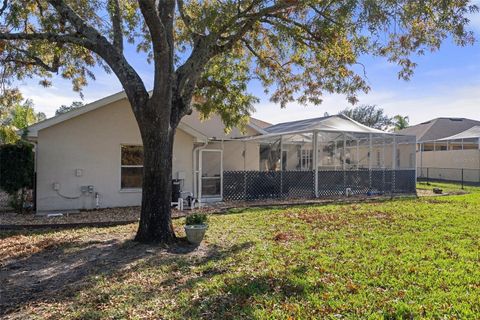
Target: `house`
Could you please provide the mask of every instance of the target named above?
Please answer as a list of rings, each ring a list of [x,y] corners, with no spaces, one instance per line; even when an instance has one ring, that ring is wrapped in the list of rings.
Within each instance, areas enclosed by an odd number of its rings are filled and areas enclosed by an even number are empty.
[[[223,125],[218,115],[204,121],[195,110],[191,115],[184,117],[178,127],[174,141],[172,177],[179,183],[183,195],[191,194],[202,201],[237,200],[252,200],[270,198],[335,196],[373,192],[415,192],[415,137],[384,132],[364,126],[344,116],[334,116],[303,120],[274,125],[252,117],[244,132],[235,127],[230,133],[225,133]],[[135,206],[141,204],[142,162],[142,144],[138,127],[125,94],[121,92],[99,100],[85,106],[28,127],[28,139],[35,144],[35,165],[36,169],[35,198],[37,211],[76,209],[87,209],[103,207]]]
[[[463,173],[463,181],[480,182],[480,133],[479,135],[480,121],[463,118],[437,118],[402,130],[398,133],[407,134],[415,134],[417,138],[417,144],[416,161],[419,168],[417,171],[418,176],[436,179],[461,181]]]

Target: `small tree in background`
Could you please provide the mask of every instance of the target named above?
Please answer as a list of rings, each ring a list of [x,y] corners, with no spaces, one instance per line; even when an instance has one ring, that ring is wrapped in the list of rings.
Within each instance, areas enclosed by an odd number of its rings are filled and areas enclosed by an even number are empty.
[[[392,118],[385,114],[383,109],[375,105],[361,105],[352,109],[346,108],[338,113],[348,117],[356,121],[369,127],[381,130],[387,130],[392,124]]]
[[[65,105],[61,105],[61,107],[56,110],[55,115],[56,116],[76,109],[84,106],[84,103],[80,101],[73,101],[70,106]]]
[[[5,89],[0,96],[0,144],[11,144],[17,142],[20,138],[17,131],[25,128],[35,123],[46,119],[46,115],[42,112],[36,112],[32,101],[28,99],[24,100],[22,95],[17,89]]]
[[[34,161],[33,146],[27,142],[21,141],[15,144],[0,145],[0,187],[10,195],[10,204],[17,213],[23,213],[25,208],[25,202],[27,194],[27,190],[33,188]]]
[[[398,131],[407,128],[409,125],[409,117],[407,116],[397,115],[393,117],[394,131]]]

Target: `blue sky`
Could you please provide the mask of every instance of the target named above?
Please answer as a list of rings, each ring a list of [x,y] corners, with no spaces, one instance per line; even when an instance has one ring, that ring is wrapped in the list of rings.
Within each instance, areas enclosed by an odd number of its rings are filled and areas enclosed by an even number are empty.
[[[398,67],[378,58],[365,57],[362,62],[366,65],[367,77],[372,90],[367,94],[360,94],[360,104],[375,104],[385,109],[386,113],[391,115],[400,114],[409,116],[411,125],[438,117],[462,117],[480,120],[480,14],[471,17],[471,29],[475,31],[478,40],[473,46],[457,47],[449,39],[444,43],[439,51],[414,58],[418,66],[412,79],[406,82],[397,78]],[[255,117],[273,123],[321,116],[326,112],[333,114],[349,105],[342,95],[325,95],[323,104],[316,106],[304,106],[293,103],[284,109],[270,102],[267,96],[263,95],[263,89],[253,84],[248,89],[262,100],[255,107]],[[33,100],[36,110],[44,112],[50,117],[60,105],[80,100],[79,94],[72,91],[70,82],[54,78],[53,87],[45,88],[36,85],[37,81],[30,80],[19,84],[25,97]],[[99,70],[96,81],[92,81],[84,90],[84,102],[88,103],[117,92],[123,88],[113,74],[109,75]],[[151,88],[151,66],[146,65],[144,57],[130,48],[126,56],[137,69],[149,88]]]

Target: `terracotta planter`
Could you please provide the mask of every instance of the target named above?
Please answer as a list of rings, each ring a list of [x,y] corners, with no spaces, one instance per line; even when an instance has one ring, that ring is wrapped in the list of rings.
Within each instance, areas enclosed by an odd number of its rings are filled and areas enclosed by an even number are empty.
[[[187,240],[191,243],[197,245],[199,245],[203,239],[205,234],[208,227],[207,225],[185,225],[184,229],[187,237]]]

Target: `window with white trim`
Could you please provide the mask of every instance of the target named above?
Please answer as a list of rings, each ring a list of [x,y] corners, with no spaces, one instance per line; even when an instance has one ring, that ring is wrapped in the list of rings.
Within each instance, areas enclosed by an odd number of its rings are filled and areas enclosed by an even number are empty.
[[[300,160],[301,170],[312,170],[312,164],[313,154],[313,150],[311,149],[306,149],[308,148],[304,149],[301,149],[301,154]]]
[[[129,145],[121,145],[121,189],[136,189],[142,187],[143,171],[143,146]]]

